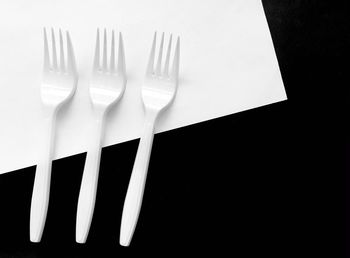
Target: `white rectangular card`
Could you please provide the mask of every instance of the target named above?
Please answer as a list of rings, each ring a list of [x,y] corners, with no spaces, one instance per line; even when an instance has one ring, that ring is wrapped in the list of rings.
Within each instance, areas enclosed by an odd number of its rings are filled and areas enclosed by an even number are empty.
[[[79,81],[77,91],[71,103],[61,109],[58,115],[55,154],[55,159],[87,151],[86,139],[95,136],[90,134],[91,108],[88,91],[97,28],[106,28],[109,32],[114,29],[123,33],[125,47],[128,82],[125,94],[120,103],[112,109],[108,116],[103,146],[115,144],[140,137],[144,115],[140,93],[154,30],[181,37],[180,80],[177,96],[171,107],[161,116],[155,132],[161,132],[269,104],[284,100],[286,96],[264,11],[260,0],[101,0],[62,0],[58,1],[38,0],[0,0],[0,174],[36,164],[43,142],[42,135],[44,131],[42,104],[40,97],[40,89],[43,59],[43,27],[69,30],[75,51],[79,75]]]

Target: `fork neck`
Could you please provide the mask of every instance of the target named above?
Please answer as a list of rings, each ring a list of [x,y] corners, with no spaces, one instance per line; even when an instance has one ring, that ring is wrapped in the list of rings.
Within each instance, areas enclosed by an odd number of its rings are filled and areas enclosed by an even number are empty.
[[[44,115],[44,116],[48,118],[55,117],[58,111],[59,107],[60,106],[50,105],[45,105],[43,109]]]
[[[103,120],[105,116],[105,115],[107,112],[108,108],[103,106],[95,105],[92,109],[94,119],[97,120]]]
[[[145,114],[145,119],[146,123],[149,123],[154,124],[158,116],[159,112],[159,111],[152,109],[146,109]]]

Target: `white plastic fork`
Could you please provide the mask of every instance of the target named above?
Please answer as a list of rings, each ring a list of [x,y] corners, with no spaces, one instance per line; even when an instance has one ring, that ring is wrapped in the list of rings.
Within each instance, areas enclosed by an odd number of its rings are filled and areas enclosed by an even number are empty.
[[[78,202],[76,226],[76,242],[81,243],[85,243],[88,235],[93,215],[95,203],[98,179],[101,151],[101,144],[103,137],[104,118],[109,108],[121,98],[125,90],[126,84],[126,70],[124,49],[122,36],[119,32],[118,62],[116,67],[114,30],[112,34],[110,60],[110,66],[107,65],[107,37],[105,28],[104,33],[102,60],[102,65],[100,62],[100,33],[97,29],[96,45],[92,76],[90,84],[90,97],[93,105],[94,117],[94,130],[91,136],[85,164]]]
[[[44,62],[43,75],[41,89],[41,97],[46,114],[45,122],[47,129],[46,133],[43,137],[45,142],[45,148],[44,148],[37,165],[32,196],[31,202],[30,223],[30,240],[33,242],[40,242],[45,224],[49,200],[50,185],[52,158],[54,149],[55,127],[56,114],[60,107],[70,99],[71,99],[76,89],[78,77],[76,67],[73,48],[68,30],[66,33],[67,49],[67,65],[65,59],[62,33],[59,29],[60,61],[59,65],[56,50],[56,43],[53,29],[51,29],[52,39],[52,54],[50,63],[48,41],[45,27],[44,29]]]
[[[122,216],[120,235],[120,244],[123,246],[128,246],[132,238],[137,222],[141,207],[148,167],[151,151],[154,133],[154,128],[156,120],[161,111],[168,107],[174,98],[177,90],[179,71],[180,45],[180,40],[178,36],[172,66],[172,70],[169,74],[169,64],[171,48],[172,36],[170,37],[163,71],[161,70],[162,62],[162,56],[164,40],[164,32],[162,35],[156,67],[154,67],[156,40],[156,32],[154,36],[147,68],[144,84],[142,88],[142,97],[145,109],[145,119],[144,132],[140,140],[138,149],[124,204]]]

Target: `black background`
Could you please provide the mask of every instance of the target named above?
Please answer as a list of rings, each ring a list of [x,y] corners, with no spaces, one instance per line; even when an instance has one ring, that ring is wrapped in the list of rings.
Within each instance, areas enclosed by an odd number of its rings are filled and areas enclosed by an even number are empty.
[[[340,162],[333,157],[344,157],[343,147],[335,146],[342,130],[335,117],[340,113],[332,111],[340,105],[330,104],[340,86],[337,80],[345,74],[338,64],[350,35],[345,33],[345,1],[265,0],[263,3],[288,97],[286,101],[159,134],[155,136],[142,210],[131,246],[127,248],[119,246],[119,229],[124,198],[138,144],[136,140],[103,149],[96,205],[89,236],[86,245],[75,244],[75,225],[76,207],[85,158],[85,153],[53,162],[49,210],[42,240],[38,245],[29,242],[29,226],[30,204],[35,171],[35,166],[0,176],[0,257],[122,257],[126,255],[198,255],[203,252],[215,251],[218,258],[223,254],[239,257],[249,257],[264,255],[268,257],[344,257],[344,213],[342,207],[344,192]],[[347,171],[350,169],[350,141],[347,137]]]

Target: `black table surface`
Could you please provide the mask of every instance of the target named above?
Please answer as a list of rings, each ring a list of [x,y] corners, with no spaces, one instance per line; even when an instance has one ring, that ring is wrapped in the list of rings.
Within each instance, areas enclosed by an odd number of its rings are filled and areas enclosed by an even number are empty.
[[[29,221],[31,196],[35,172],[34,166],[0,176],[0,257],[121,257],[129,255],[199,255],[203,252],[215,251],[218,258],[224,253],[238,257],[254,257],[263,255],[269,257],[320,257],[344,257],[343,211],[339,204],[345,197],[340,164],[330,159],[338,149],[331,147],[340,131],[334,132],[337,127],[335,115],[327,104],[337,86],[335,82],[345,73],[338,66],[349,36],[345,31],[345,1],[265,0],[263,3],[288,97],[286,101],[239,113],[159,134],[155,136],[142,208],[137,227],[130,247],[126,248],[119,245],[119,232],[123,203],[138,144],[138,139],[103,149],[95,211],[87,243],[83,245],[75,243],[75,224],[76,208],[86,153],[58,160],[53,162],[50,201],[44,234],[41,243],[36,244],[29,242]],[[347,137],[348,171],[350,170],[350,141]],[[329,97],[325,100],[320,93],[326,93]]]

